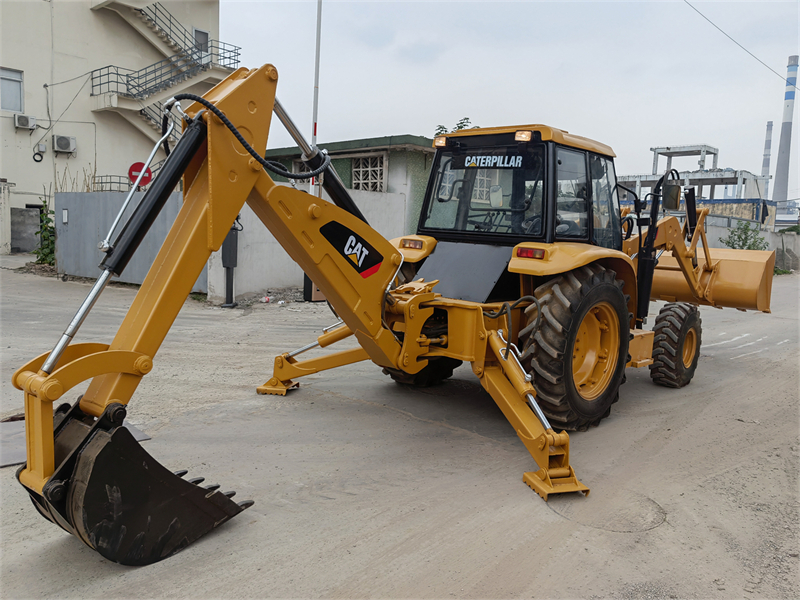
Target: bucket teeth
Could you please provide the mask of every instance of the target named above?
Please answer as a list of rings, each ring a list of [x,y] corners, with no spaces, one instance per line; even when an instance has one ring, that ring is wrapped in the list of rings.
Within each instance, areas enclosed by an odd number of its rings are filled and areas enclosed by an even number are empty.
[[[243,501],[238,503],[238,506],[243,510],[244,510],[252,506],[253,506],[254,502],[253,500],[246,500],[248,501]]]
[[[113,425],[99,418],[88,434],[76,435],[85,431],[84,416],[76,410],[74,419],[71,415],[65,418],[78,422],[76,426],[66,423],[56,431],[56,443],[66,447],[67,456],[53,477],[65,481],[67,493],[63,499],[44,495],[28,490],[34,503],[42,514],[76,536],[107,559],[125,565],[140,566],[155,563],[178,552],[250,506],[251,502],[236,503],[230,499],[234,492],[223,494],[218,491],[219,485],[200,486],[204,478],[183,479],[186,469],[173,472],[165,468],[146,452],[125,427]]]
[[[228,491],[223,493],[227,498],[231,498],[235,496],[237,492],[233,491]]]

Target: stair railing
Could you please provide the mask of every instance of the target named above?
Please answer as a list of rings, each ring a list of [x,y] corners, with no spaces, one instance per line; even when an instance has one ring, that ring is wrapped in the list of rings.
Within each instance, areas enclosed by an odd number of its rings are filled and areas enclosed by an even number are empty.
[[[160,3],[157,2],[140,9],[135,9],[162,31],[172,41],[173,45],[185,50],[195,47],[196,44],[193,33],[182,24]]]
[[[111,65],[92,71],[92,96],[110,92],[140,100],[183,81],[215,65],[230,69],[238,68],[240,58],[240,47],[211,40],[206,48],[194,48],[182,53],[164,59],[137,71]]]

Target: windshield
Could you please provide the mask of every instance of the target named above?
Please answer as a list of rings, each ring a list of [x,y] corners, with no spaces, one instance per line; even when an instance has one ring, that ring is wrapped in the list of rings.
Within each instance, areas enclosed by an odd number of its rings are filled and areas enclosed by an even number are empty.
[[[518,235],[541,236],[543,231],[542,209],[544,166],[544,146],[538,145],[522,148],[518,145],[497,147],[475,148],[440,152],[433,168],[435,179],[421,224],[422,228]]]

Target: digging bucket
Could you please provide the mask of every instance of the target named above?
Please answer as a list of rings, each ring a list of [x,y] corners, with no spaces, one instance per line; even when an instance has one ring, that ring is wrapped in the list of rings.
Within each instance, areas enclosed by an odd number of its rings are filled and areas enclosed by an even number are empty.
[[[119,404],[111,404],[98,420],[86,414],[76,404],[59,406],[54,419],[56,470],[40,493],[28,490],[34,504],[41,514],[77,537],[110,561],[133,566],[148,565],[169,557],[252,505],[250,501],[237,503],[230,499],[235,492],[221,492],[218,485],[202,486],[203,478],[185,479],[186,471],[173,473],[164,467],[145,451],[124,426],[125,408]]]

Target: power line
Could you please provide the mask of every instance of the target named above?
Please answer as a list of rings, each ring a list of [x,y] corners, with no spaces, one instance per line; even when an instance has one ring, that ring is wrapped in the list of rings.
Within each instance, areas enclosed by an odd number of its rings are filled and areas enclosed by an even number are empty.
[[[48,87],[52,87],[73,81],[82,77],[89,74],[93,73],[95,71],[90,71],[74,77],[70,79],[54,83],[46,84],[45,83],[43,87],[47,88]]]
[[[789,84],[785,77],[781,75],[765,63],[732,37],[718,26],[705,15],[701,12],[687,0],[683,0],[684,2],[719,31],[743,50],[773,73],[779,77],[789,85],[797,89],[797,86],[793,84]]]
[[[47,134],[61,119],[64,115],[69,109],[87,84],[91,77],[87,77],[81,87],[73,98],[58,118],[53,122],[52,119],[49,127],[45,131],[41,138],[38,140],[37,144],[41,142],[45,138]],[[44,87],[47,93],[48,117],[49,115],[49,96],[48,87]]]

